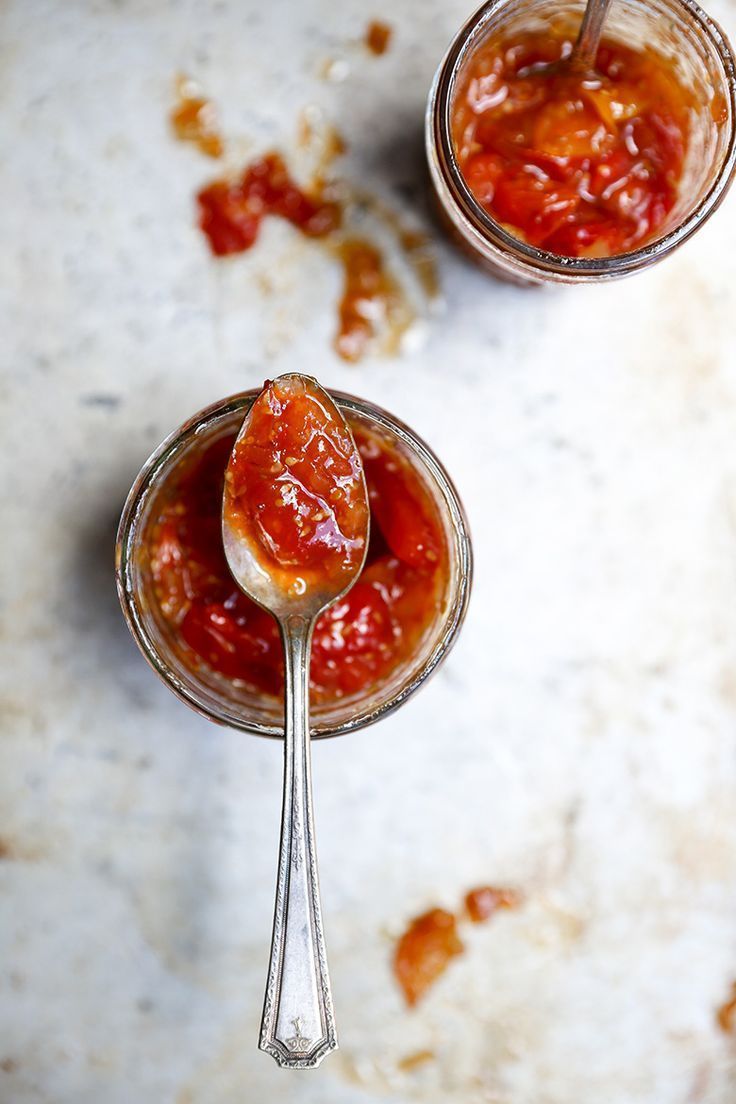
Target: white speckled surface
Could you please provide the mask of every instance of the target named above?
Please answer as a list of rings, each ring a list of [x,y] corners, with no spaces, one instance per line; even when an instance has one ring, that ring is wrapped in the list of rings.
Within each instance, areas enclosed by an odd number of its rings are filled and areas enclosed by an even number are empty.
[[[0,30],[2,386],[2,724],[0,790],[0,1104],[357,1104],[414,1101],[487,1104],[734,1104],[736,1046],[716,1030],[714,1015],[736,974],[736,195],[671,262],[619,286],[540,294],[495,284],[438,241],[445,310],[427,322],[424,346],[401,358],[345,367],[330,350],[339,275],[327,255],[273,222],[251,254],[217,266],[193,226],[193,194],[213,165],[168,136],[172,74],[187,70],[219,101],[228,133],[293,153],[298,111],[316,103],[349,141],[342,176],[424,221],[420,116],[434,66],[469,6],[462,0],[397,0],[384,8],[316,0],[301,3],[6,0]],[[208,726],[157,684],[127,635],[114,595],[111,546],[120,503],[141,462],[166,433],[203,404],[292,367],[376,400],[407,420],[437,449],[461,489],[474,531],[478,575],[466,629],[446,668],[409,706],[374,730],[315,748],[315,780],[324,905],[342,1050],[314,1074],[285,1074],[256,1049],[274,885],[281,770],[279,747]],[[467,935],[469,947],[415,1014],[404,1011],[388,970],[392,936],[410,916],[435,902],[452,908],[474,882],[518,884],[529,904]],[[396,27],[391,53],[377,61],[356,45],[368,16],[386,15]],[[326,58],[346,60],[346,80],[330,84],[317,75]],[[400,1058],[429,1047],[437,1058],[409,1073],[397,1071]],[[721,0],[712,12],[736,33],[736,6]]]

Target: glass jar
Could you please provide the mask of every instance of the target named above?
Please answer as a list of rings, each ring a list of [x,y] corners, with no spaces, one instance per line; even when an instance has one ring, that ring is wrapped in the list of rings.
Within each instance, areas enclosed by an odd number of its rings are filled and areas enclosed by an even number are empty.
[[[120,522],[116,546],[116,575],[120,602],[130,629],[146,660],[169,688],[189,705],[213,721],[259,735],[282,738],[283,731],[283,705],[278,699],[261,694],[202,665],[196,670],[188,665],[158,604],[148,560],[151,529],[157,519],[167,486],[181,465],[223,437],[234,437],[259,390],[236,395],[206,408],[169,436],[146,462],[129,493]],[[435,502],[445,533],[448,551],[447,578],[440,611],[408,661],[377,686],[348,698],[311,706],[314,737],[340,735],[369,725],[400,706],[430,676],[450,650],[462,623],[468,603],[472,572],[472,553],[468,527],[460,500],[442,465],[429,448],[407,426],[374,405],[339,392],[331,392],[342,412],[406,457]]]
[[[584,6],[582,0],[489,0],[469,19],[456,36],[438,70],[430,92],[426,116],[426,144],[431,177],[441,218],[457,243],[478,262],[499,277],[525,284],[592,282],[616,278],[645,269],[670,254],[705,222],[725,196],[736,166],[736,64],[731,46],[719,26],[692,0],[615,0],[609,12],[604,35],[634,48],[648,46],[670,60],[678,80],[691,91],[697,107],[692,110],[690,139],[678,200],[656,239],[634,250],[604,258],[567,257],[544,251],[520,240],[482,208],[468,188],[457,163],[451,129],[455,94],[477,49],[492,37],[510,38],[520,31],[542,32],[567,20],[577,28]]]

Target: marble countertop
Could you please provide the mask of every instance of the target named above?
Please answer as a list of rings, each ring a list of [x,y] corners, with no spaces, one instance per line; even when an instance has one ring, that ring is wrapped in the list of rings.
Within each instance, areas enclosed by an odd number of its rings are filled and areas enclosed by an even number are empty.
[[[655,270],[614,286],[537,292],[496,284],[439,238],[426,214],[421,122],[427,87],[445,46],[471,6],[464,0],[401,0],[371,10],[354,0],[301,3],[8,0],[0,17],[0,101],[3,122],[0,293],[3,308],[2,447],[0,882],[0,1104],[433,1104],[732,1104],[736,1093],[736,1046],[714,1019],[736,975],[736,195],[678,255]],[[399,713],[361,734],[315,747],[314,765],[323,901],[341,1049],[312,1074],[285,1074],[256,1048],[270,933],[281,781],[279,746],[215,727],[187,710],[152,676],[127,633],[115,597],[111,549],[122,500],[145,457],[170,430],[203,405],[294,367],[378,402],[410,423],[438,452],[458,485],[472,525],[478,571],[468,619],[455,651],[436,678]],[[275,220],[251,253],[218,266],[193,225],[193,194],[214,167],[167,130],[175,72],[192,73],[220,105],[225,129],[243,143],[238,155],[275,146],[296,158],[298,115],[308,106],[340,130],[349,146],[339,173],[433,235],[443,296],[401,356],[345,365],[331,348],[340,275],[333,260]],[[433,904],[454,908],[468,887],[489,882],[520,887],[525,907],[464,933],[468,947],[415,1012],[405,1010],[389,969],[393,940],[409,918]],[[370,16],[385,16],[395,28],[390,53],[374,59],[358,43]],[[713,0],[712,13],[736,34],[734,0]]]

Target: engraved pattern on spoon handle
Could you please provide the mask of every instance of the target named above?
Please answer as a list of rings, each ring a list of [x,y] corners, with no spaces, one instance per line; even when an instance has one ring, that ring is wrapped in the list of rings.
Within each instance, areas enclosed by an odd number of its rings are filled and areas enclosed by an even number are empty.
[[[588,0],[579,32],[570,61],[576,70],[587,72],[594,69],[597,52],[603,28],[612,0]]]
[[[284,790],[279,861],[271,952],[259,1047],[273,1056],[280,1066],[288,1068],[314,1068],[328,1052],[337,1048],[337,1044],[321,914],[312,809],[308,696],[310,646],[312,625],[304,618],[293,614],[281,623],[285,655],[285,723]]]

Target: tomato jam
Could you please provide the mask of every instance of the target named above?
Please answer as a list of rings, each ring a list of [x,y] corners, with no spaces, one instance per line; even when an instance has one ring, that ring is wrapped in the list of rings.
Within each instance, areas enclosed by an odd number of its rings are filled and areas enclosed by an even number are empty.
[[[458,935],[456,917],[451,913],[441,908],[434,908],[413,920],[397,944],[394,959],[394,972],[408,1005],[413,1006],[444,972],[451,959],[463,952],[464,946]]]
[[[581,75],[563,64],[572,49],[572,38],[551,30],[544,33],[521,33],[504,40],[491,40],[477,50],[462,78],[453,105],[452,136],[460,171],[476,199],[491,216],[529,244],[565,257],[609,257],[638,247],[656,237],[676,203],[688,140],[692,97],[674,76],[671,63],[651,49],[636,50],[605,38],[598,51],[595,72]]]
[[[504,909],[512,909],[518,907],[521,899],[519,894],[516,890],[487,886],[483,886],[470,891],[466,895],[464,901],[465,909],[470,920],[474,923],[483,923],[490,919],[497,910]]]
[[[323,237],[336,228],[340,221],[340,209],[337,204],[323,200],[319,194],[303,191],[291,178],[285,163],[278,153],[269,153],[248,166],[238,180],[217,180],[200,191],[197,197],[200,213],[200,226],[207,237],[213,254],[220,256],[245,251],[255,243],[264,216],[273,215],[286,219],[309,237]]]
[[[225,517],[230,527],[248,540],[265,572],[286,590],[301,594],[312,587],[334,596],[348,585],[362,562],[367,540],[368,512],[361,458],[345,422],[327,393],[302,376],[287,376],[267,383],[249,411],[244,429],[235,446],[225,476]]]
[[[371,512],[369,549],[362,573],[348,593],[325,611],[315,627],[310,675],[313,701],[327,703],[373,689],[412,658],[442,609],[449,571],[448,544],[437,505],[412,463],[383,436],[367,429],[358,419],[349,420],[364,466]],[[240,592],[227,567],[221,537],[221,515],[224,475],[235,438],[234,432],[205,445],[196,456],[184,459],[162,488],[158,509],[147,536],[147,558],[159,611],[168,624],[180,656],[190,669],[208,668],[259,693],[280,696],[283,682],[282,649],[275,620]]]

